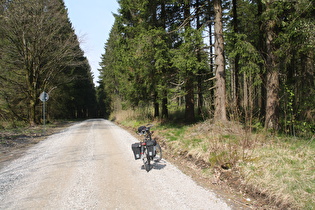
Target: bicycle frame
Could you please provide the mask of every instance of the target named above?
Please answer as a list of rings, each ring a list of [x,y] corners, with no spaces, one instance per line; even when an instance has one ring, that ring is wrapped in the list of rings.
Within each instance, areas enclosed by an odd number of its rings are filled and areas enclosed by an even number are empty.
[[[141,159],[143,160],[144,166],[147,171],[149,171],[151,166],[151,159],[152,161],[155,155],[155,150],[152,156],[147,153],[147,141],[153,140],[152,139],[152,131],[151,133],[150,128],[153,126],[148,126],[150,127],[145,127],[145,130],[143,130],[140,132],[139,133],[144,135],[145,138],[140,142],[141,147],[141,151],[140,156],[141,154]]]
[[[140,144],[133,144],[132,148],[136,159],[142,159],[144,164],[145,169],[147,172],[152,168],[151,165],[151,161],[158,162],[162,159],[162,151],[161,146],[157,143],[155,139],[152,139],[152,134],[154,133],[149,130],[153,126],[149,124],[146,126],[140,126],[138,129],[138,134],[145,136],[143,137],[145,138],[140,141]],[[136,155],[139,155],[139,152],[140,152],[140,158]],[[140,148],[140,151],[139,150],[139,149],[136,148]]]

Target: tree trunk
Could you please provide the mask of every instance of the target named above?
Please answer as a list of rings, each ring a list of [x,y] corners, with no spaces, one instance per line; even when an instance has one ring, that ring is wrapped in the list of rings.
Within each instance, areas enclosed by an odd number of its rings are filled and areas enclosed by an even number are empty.
[[[234,66],[234,70],[232,75],[234,78],[232,82],[232,96],[234,108],[236,108],[240,106],[239,87],[239,62],[240,58],[239,54],[237,54],[234,59],[234,63],[233,68]],[[237,32],[238,34],[238,24],[237,5],[237,0],[233,0],[232,2],[233,6],[233,27],[235,35]],[[234,44],[236,44],[235,42]],[[236,43],[236,40],[235,41]]]
[[[199,70],[197,78],[197,83],[198,101],[198,115],[200,115],[202,114],[203,106],[203,84],[202,86],[204,78],[203,73],[204,75],[204,70]],[[199,0],[196,0],[196,15],[197,29],[200,29],[202,25],[201,26],[200,19],[200,4]],[[198,49],[197,56],[198,62],[202,62],[201,53],[200,55],[201,50],[201,46],[199,44]]]
[[[248,111],[249,101],[249,94],[248,90],[249,88],[247,76],[245,71],[243,74],[243,107],[246,113],[247,109]]]
[[[192,72],[193,71],[188,70],[186,77],[185,90],[186,94],[185,95],[185,118],[188,123],[194,122],[195,120],[195,115],[194,110],[195,106],[194,93],[194,76]],[[192,27],[190,25],[189,17],[190,19],[190,1],[186,0],[185,0],[184,17],[188,22],[187,26],[186,24],[186,28]]]
[[[162,105],[162,118],[168,118],[168,97],[167,99],[168,94],[167,89],[167,85],[164,87],[162,101],[161,107]],[[166,29],[166,19],[167,19],[166,15],[165,0],[163,0],[161,4],[161,12],[162,26],[165,31]],[[163,69],[163,75],[167,75],[167,69]],[[163,78],[163,81],[167,80],[165,79],[167,78]]]
[[[208,26],[209,30],[209,40],[210,50],[209,48],[210,54],[210,78],[213,78],[215,75],[214,61],[213,56],[214,55],[213,48],[212,31],[212,25],[210,22]],[[214,102],[213,102],[215,97],[215,93],[214,88],[211,88],[215,85],[213,80],[211,80],[209,81],[210,85],[210,91],[211,103],[210,107],[211,113],[214,109]]]
[[[168,105],[167,93],[166,89],[164,92],[164,96],[162,100],[162,117],[164,118],[168,118],[168,108],[167,104]]]
[[[157,117],[159,117],[159,103],[158,102],[154,102],[154,115],[155,119]]]
[[[198,76],[198,83],[197,87],[198,95],[198,115],[201,115],[203,110],[203,102],[204,104],[203,95],[203,89],[202,85],[203,81],[202,76]]]
[[[186,121],[190,123],[195,121],[194,104],[195,104],[194,97],[194,87],[192,79],[191,80],[192,76],[190,75],[189,74],[187,81],[186,79],[185,90],[186,91],[185,98],[185,115]]]
[[[279,98],[278,94],[279,90],[279,72],[275,70],[273,70],[267,72],[267,94],[266,111],[265,124],[265,128],[268,129],[278,130],[279,124],[279,115],[278,111],[279,105]]]
[[[35,115],[36,113],[35,109],[36,105],[35,101],[32,99],[30,99],[29,104],[29,122],[30,126],[35,126],[36,124],[35,118],[37,116]]]
[[[158,94],[156,91],[154,94],[154,117],[159,117],[160,113],[159,112],[159,107],[158,98]]]
[[[279,124],[279,115],[278,111],[279,105],[279,71],[277,57],[275,54],[274,43],[273,44],[276,34],[275,29],[276,21],[271,19],[267,21],[266,28],[266,38],[267,38],[266,42],[267,56],[266,65],[267,69],[266,86],[267,96],[266,107],[265,128],[274,130],[274,131],[278,130]],[[270,10],[271,3],[267,5],[267,11]]]
[[[36,124],[36,101],[37,99],[36,90],[33,85],[34,85],[34,82],[32,82],[32,75],[28,75],[29,78],[27,78],[28,83],[29,101],[28,100],[29,108],[29,122],[30,126],[35,126]]]
[[[225,121],[227,120],[226,113],[226,98],[225,75],[225,70],[224,47],[223,29],[222,20],[222,11],[221,0],[214,0],[215,24],[214,22],[215,38],[215,52],[216,58],[215,56],[216,74],[216,83],[215,106],[215,111],[214,116],[215,120],[221,121]]]
[[[258,102],[257,102],[259,105],[261,122],[264,122],[265,117],[266,113],[266,97],[267,99],[266,92],[266,73],[263,64],[259,64],[260,70],[260,75],[262,82],[260,86],[260,97],[258,97]],[[260,49],[260,53],[264,56],[265,60],[266,58],[265,54],[266,50],[266,44],[264,36],[265,31],[264,30],[262,26],[263,26],[263,22],[261,20],[258,22],[259,30],[259,43],[258,48]],[[263,12],[263,5],[261,0],[258,0],[257,3],[258,17],[261,17]]]

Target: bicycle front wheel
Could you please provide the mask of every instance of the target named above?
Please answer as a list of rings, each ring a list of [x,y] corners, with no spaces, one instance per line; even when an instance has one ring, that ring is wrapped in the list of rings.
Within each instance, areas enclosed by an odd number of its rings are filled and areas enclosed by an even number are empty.
[[[155,155],[154,160],[155,162],[159,162],[162,158],[162,151],[161,146],[157,143],[155,147]]]

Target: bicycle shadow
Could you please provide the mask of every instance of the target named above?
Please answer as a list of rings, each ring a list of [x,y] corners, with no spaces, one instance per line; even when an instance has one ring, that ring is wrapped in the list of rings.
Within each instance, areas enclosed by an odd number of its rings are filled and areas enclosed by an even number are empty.
[[[166,162],[165,160],[162,160],[158,161],[153,161],[150,167],[149,171],[146,172],[148,172],[152,170],[153,169],[157,170],[161,170],[165,168],[166,166]],[[141,167],[142,170],[145,170],[145,168],[143,164]]]

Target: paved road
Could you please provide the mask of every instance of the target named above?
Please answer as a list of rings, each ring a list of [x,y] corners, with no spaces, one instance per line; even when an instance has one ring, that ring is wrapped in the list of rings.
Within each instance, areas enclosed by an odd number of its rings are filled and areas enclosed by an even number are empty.
[[[0,209],[173,209],[225,209],[231,208],[212,192],[201,187],[171,164],[163,160],[159,163],[155,163],[154,167],[149,173],[142,169],[142,161],[133,159],[131,144],[137,140],[126,131],[106,120],[97,119],[85,121],[74,125],[57,134],[51,136],[28,150],[25,155],[0,170]]]

